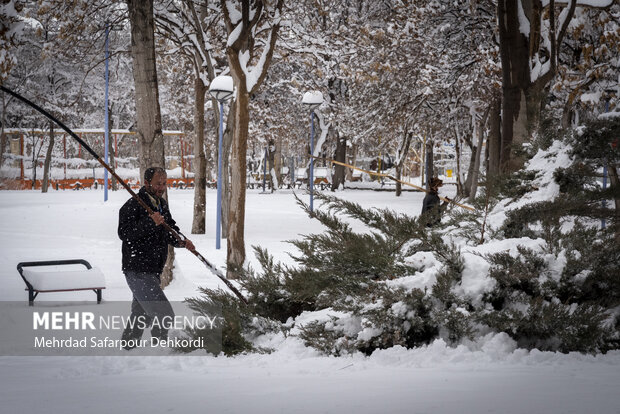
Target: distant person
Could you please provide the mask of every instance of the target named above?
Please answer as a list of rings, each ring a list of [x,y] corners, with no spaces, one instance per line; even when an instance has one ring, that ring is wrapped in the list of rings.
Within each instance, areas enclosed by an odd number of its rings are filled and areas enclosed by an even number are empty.
[[[162,197],[166,190],[167,175],[163,168],[151,167],[146,170],[144,176],[144,186],[138,191],[138,196],[154,211],[150,216],[145,208],[134,198],[129,199],[119,211],[118,235],[122,241],[122,267],[127,283],[133,294],[130,320],[122,335],[122,340],[138,342],[141,338],[144,326],[150,326],[155,317],[161,322],[174,317],[174,312],[160,285],[160,277],[167,259],[168,245],[176,247],[184,247],[191,251],[195,250],[193,243],[188,239],[180,242],[161,225],[165,222],[176,231],[180,231],[171,215],[166,200]],[[152,324],[151,336],[166,341],[168,330],[159,324]],[[136,346],[127,346],[128,351]]]
[[[426,226],[431,227],[440,223],[441,219],[441,214],[447,203],[447,201],[441,205],[441,200],[438,194],[439,188],[443,185],[443,181],[436,177],[432,177],[429,183],[429,190],[424,199],[421,214],[421,218],[426,221]]]

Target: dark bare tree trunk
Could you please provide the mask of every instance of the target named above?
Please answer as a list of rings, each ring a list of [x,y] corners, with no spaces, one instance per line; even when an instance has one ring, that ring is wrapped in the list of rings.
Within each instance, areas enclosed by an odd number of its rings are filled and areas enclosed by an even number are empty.
[[[477,147],[472,144],[470,140],[466,140],[471,150],[471,156],[468,168],[467,175],[465,182],[462,189],[462,197],[470,197],[472,186],[473,179],[476,160]]]
[[[32,168],[33,172],[32,187],[33,190],[36,189],[37,173],[37,169],[39,156],[41,151],[43,147],[43,138],[41,138],[41,142],[37,150],[36,138],[33,131],[32,140]]]
[[[409,125],[407,122],[404,129],[404,134],[399,147],[396,159],[395,167],[396,173],[396,177],[400,181],[402,178],[402,169],[405,164],[409,150],[411,142],[413,138],[413,134],[409,130]],[[402,184],[398,180],[396,183],[396,196],[401,196],[402,192]]]
[[[430,140],[427,144],[426,149],[426,156],[425,154],[426,159],[425,163],[426,177],[426,189],[430,189],[430,183],[431,179],[435,176],[434,171],[434,141]]]
[[[246,256],[244,238],[245,217],[246,179],[246,162],[249,119],[249,94],[245,86],[245,79],[236,78],[235,83],[237,87],[237,97],[233,111],[235,127],[232,139],[231,176],[231,188],[230,205],[228,221],[227,254],[229,269],[227,277],[236,279],[239,275],[238,271],[244,264]],[[233,70],[233,79],[236,74]]]
[[[280,186],[282,186],[283,182],[282,171],[283,166],[282,163],[283,158],[282,155],[282,135],[278,134],[277,140],[275,144],[274,165],[275,171],[275,176]]]
[[[357,155],[358,149],[358,144],[352,144],[350,153],[349,158],[349,164],[355,166],[356,162]],[[346,168],[346,180],[350,182],[353,181],[353,172],[354,170],[350,168]]]
[[[518,0],[498,0],[498,9],[499,28],[500,38],[500,54],[502,66],[502,128],[501,132],[502,140],[501,156],[502,164],[500,168],[504,171],[514,171],[522,165],[523,161],[514,156],[514,147],[527,141],[528,137],[527,124],[526,98],[525,94],[527,86],[530,82],[529,78],[529,49],[528,40],[520,30],[520,24],[518,16]]]
[[[232,141],[234,125],[234,117],[228,115],[223,137],[222,180],[223,185],[222,188],[223,193],[222,200],[222,210],[221,214],[222,218],[222,224],[221,228],[222,234],[222,238],[228,239],[228,220],[230,208],[231,185],[230,180],[231,171],[230,162],[230,157],[232,146]],[[229,108],[234,108],[235,104],[234,98],[229,104]]]
[[[54,144],[55,140],[54,129],[54,122],[50,121],[49,141],[45,159],[44,164],[43,178],[42,185],[42,193],[47,193],[49,184],[49,179],[51,162]]]
[[[473,167],[470,171],[470,177],[468,177],[469,187],[469,201],[473,203],[477,192],[480,168],[482,157],[482,148],[484,141],[485,130],[489,113],[492,110],[493,102],[486,109],[484,114],[480,120],[478,120],[476,115],[472,121],[474,124],[473,131],[474,133],[472,139],[477,138],[476,146],[472,149]],[[471,162],[469,167],[472,167]]]
[[[0,132],[0,168],[4,163],[4,153],[5,153],[8,141],[7,135],[4,132],[4,122],[2,122],[2,126]]]
[[[489,133],[487,140],[488,159],[487,172],[487,176],[495,176],[499,174],[500,170],[501,140],[501,100],[497,97],[493,102],[491,107]]]
[[[395,178],[400,181],[396,181],[395,186],[395,195],[398,197],[402,195],[402,183],[400,182],[402,179],[402,165],[395,165]]]
[[[37,156],[35,153],[35,141],[33,136],[33,146],[32,151],[33,149],[32,156],[32,168],[33,172],[32,185],[32,190],[36,189],[37,169]]]
[[[484,128],[486,123],[486,119],[488,115],[488,109],[483,119],[479,123],[477,130],[478,137],[476,149],[474,157],[474,164],[472,172],[471,184],[469,198],[470,203],[474,201],[477,192],[481,157],[482,149],[482,145],[484,141]]]
[[[246,185],[247,169],[246,161],[249,120],[249,102],[250,94],[256,92],[265,78],[272,59],[280,23],[279,18],[283,5],[283,0],[273,2],[241,0],[239,5],[241,10],[235,10],[237,15],[231,16],[232,9],[228,6],[236,7],[224,0],[220,0],[228,34],[235,32],[234,41],[229,41],[226,50],[226,54],[234,84],[236,88],[236,100],[229,117],[233,117],[234,127],[232,134],[230,211],[228,219],[227,250],[228,278],[236,278],[241,274],[237,271],[243,267],[246,258],[244,237]],[[242,56],[250,56],[256,52],[254,43],[255,28],[261,24],[271,25],[268,31],[268,38],[261,53],[260,59],[262,63],[260,72],[251,80],[249,87],[245,68],[247,61],[242,63]],[[278,18],[272,22],[266,22],[272,14]]]
[[[153,0],[127,0],[129,18],[131,25],[131,50],[136,102],[136,129],[140,151],[140,177],[143,184],[145,170],[150,167],[158,167],[165,168],[164,145],[158,91],[158,85],[154,36],[154,29]],[[174,259],[174,249],[169,247],[168,259],[161,276],[161,285],[165,288],[172,280],[173,276],[172,271]]]
[[[205,141],[205,116],[204,109],[206,88],[201,78],[196,75],[194,83],[195,102],[194,109],[194,161],[193,165],[194,175],[194,200],[192,230],[191,234],[205,234],[206,230],[206,159],[204,147]]]
[[[136,129],[140,150],[140,175],[143,179],[145,169],[153,166],[165,168],[164,153],[164,147],[158,89],[154,35],[153,0],[127,0],[131,30],[131,48],[136,101]]]
[[[5,94],[6,93],[2,92],[2,113],[0,123],[0,168],[4,163],[4,154],[6,150],[8,140],[7,136],[4,131],[6,123],[6,109]]]
[[[267,160],[266,160],[268,167],[268,175],[272,194],[276,190],[279,182],[276,175],[275,158],[276,151],[275,142],[271,139],[269,139],[267,147]]]
[[[551,0],[545,8],[540,0],[499,0],[497,9],[499,26],[500,53],[502,68],[502,135],[501,164],[500,169],[504,172],[514,171],[522,166],[524,161],[515,150],[528,140],[538,127],[540,117],[548,92],[547,87],[557,72],[559,50],[570,23],[574,15],[577,1],[563,2],[561,16],[556,23],[556,2]],[[524,30],[524,19],[529,23],[528,30]],[[545,24],[541,25],[541,19],[545,20]],[[530,67],[537,67],[535,72]],[[555,27],[559,21],[561,26]]]
[[[463,196],[463,187],[461,179],[461,143],[459,130],[455,127],[454,133],[455,135],[455,140],[456,162],[456,179],[457,193],[459,196]]]
[[[178,14],[179,20],[169,18],[170,10],[156,10],[156,18],[158,25],[166,34],[167,38],[184,52],[179,54],[188,58],[194,68],[194,102],[193,119],[194,133],[193,137],[194,147],[194,161],[193,165],[194,179],[194,204],[192,228],[192,234],[204,234],[206,230],[206,186],[208,177],[207,162],[208,157],[205,153],[205,114],[204,110],[205,98],[208,89],[206,85],[215,78],[215,71],[213,65],[209,43],[205,38],[205,32],[209,30],[205,25],[209,14],[209,1],[200,1],[184,0],[169,4],[170,8]],[[212,99],[215,125],[218,125],[219,107],[216,100]],[[186,27],[192,27],[191,31],[187,31]],[[216,137],[218,131],[216,126]]]
[[[346,137],[341,136],[338,130],[334,130],[334,132],[336,143],[336,149],[334,157],[335,161],[346,163],[346,148],[347,142]],[[342,185],[344,189],[345,177],[345,169],[346,167],[342,165],[334,164],[334,172],[332,180],[331,190],[334,191]]]
[[[473,141],[474,137],[464,136],[463,140],[467,145],[470,149],[471,156],[470,159],[466,177],[465,178],[465,182],[463,183],[460,195],[463,197],[469,197],[471,193],[473,178],[476,159],[477,147],[475,146]],[[474,125],[472,129],[473,133],[475,133],[476,129]],[[477,122],[476,120],[472,122]]]

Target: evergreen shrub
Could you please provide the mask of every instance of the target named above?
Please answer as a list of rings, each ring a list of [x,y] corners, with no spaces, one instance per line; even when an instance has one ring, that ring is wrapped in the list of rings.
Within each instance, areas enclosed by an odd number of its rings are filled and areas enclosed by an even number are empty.
[[[298,199],[300,206],[326,228],[323,233],[306,235],[292,242],[299,252],[292,256],[294,266],[278,264],[264,249],[254,248],[261,269],[245,269],[240,283],[250,303],[246,307],[225,292],[202,290],[203,296],[190,301],[196,310],[213,302],[222,303],[224,348],[226,354],[260,350],[253,345],[255,338],[266,333],[297,335],[307,345],[327,354],[338,355],[354,352],[371,353],[375,350],[394,346],[417,347],[441,338],[452,344],[482,336],[491,331],[508,333],[521,347],[566,352],[602,352],[620,347],[620,255],[617,212],[612,205],[602,206],[601,199],[617,197],[618,187],[603,191],[596,180],[603,162],[618,162],[617,149],[608,140],[619,130],[615,120],[611,126],[588,126],[580,131],[581,140],[571,136],[564,138],[572,147],[573,163],[555,171],[554,178],[561,192],[555,199],[533,202],[511,209],[509,205],[543,186],[536,171],[523,170],[509,176],[495,178],[476,201],[477,212],[452,211],[438,227],[429,228],[420,220],[385,209],[365,209],[357,204],[322,194],[315,195],[324,207],[313,212]],[[466,263],[460,249],[465,245],[475,253],[480,245],[505,239],[529,238],[541,243],[493,253],[478,254],[490,264],[486,276],[494,282],[480,297],[466,295],[462,285]],[[437,264],[434,282],[424,288],[413,288],[410,282],[423,269],[411,259],[417,254],[431,255]],[[496,209],[505,209],[506,219],[501,228],[491,229],[486,220]],[[351,219],[364,223],[367,231],[355,232],[349,223]],[[599,229],[601,217],[608,221],[608,230]],[[552,147],[545,137],[539,146],[546,148]]]

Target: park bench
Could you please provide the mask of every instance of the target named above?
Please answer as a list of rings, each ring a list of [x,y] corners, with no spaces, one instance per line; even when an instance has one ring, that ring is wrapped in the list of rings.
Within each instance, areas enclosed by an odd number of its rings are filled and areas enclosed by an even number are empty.
[[[102,290],[105,289],[105,278],[102,272],[98,269],[92,267],[88,261],[81,259],[72,259],[69,260],[22,262],[17,265],[17,269],[25,283],[27,287],[29,298],[29,305],[32,306],[35,299],[39,293],[58,292],[86,290],[93,290],[96,294],[98,304],[102,299]],[[73,265],[81,265],[87,269],[58,270],[58,266]],[[52,267],[56,267],[52,270],[39,271],[31,269],[33,267]]]

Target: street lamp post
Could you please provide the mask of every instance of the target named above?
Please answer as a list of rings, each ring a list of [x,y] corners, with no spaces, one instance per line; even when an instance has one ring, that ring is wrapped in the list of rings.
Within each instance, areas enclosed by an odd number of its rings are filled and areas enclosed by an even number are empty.
[[[107,24],[105,32],[105,87],[104,106],[105,104],[104,113],[104,124],[104,155],[105,163],[109,164],[109,89],[109,37],[110,31],[117,31],[122,30],[122,26]],[[109,181],[107,169],[104,169],[104,202],[108,200],[108,181]]]
[[[319,107],[323,102],[323,97],[321,92],[317,91],[310,92],[306,92],[302,99],[302,103],[310,108],[311,112],[311,125],[310,157],[309,180],[310,202],[309,206],[311,213],[313,210],[313,201],[314,161],[314,125],[315,109]]]
[[[104,153],[105,163],[108,164],[109,152],[108,148],[109,146],[109,113],[108,109],[109,101],[109,92],[108,94],[109,86],[109,38],[110,26],[107,24],[105,34],[105,96],[104,100],[105,110],[105,121],[104,129],[105,133],[104,142]],[[108,201],[108,173],[107,169],[104,169],[104,202]]]
[[[213,79],[209,87],[209,92],[219,103],[219,130],[218,153],[218,165],[217,188],[216,233],[216,249],[221,249],[221,214],[222,180],[222,163],[223,141],[223,103],[232,97],[233,93],[233,79],[229,76],[219,76]]]

